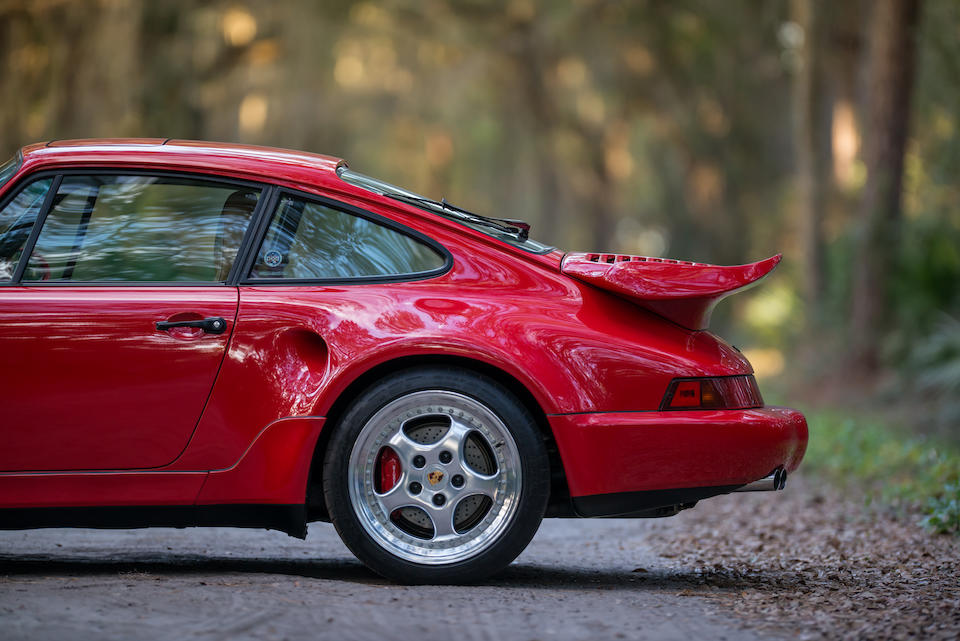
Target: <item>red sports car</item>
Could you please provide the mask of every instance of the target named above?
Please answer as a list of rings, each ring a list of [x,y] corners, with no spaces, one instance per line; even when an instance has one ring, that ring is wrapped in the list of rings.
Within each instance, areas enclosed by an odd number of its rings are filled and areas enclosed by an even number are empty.
[[[779,258],[733,267],[606,253],[566,253],[533,240],[523,221],[478,215],[359,174],[338,159],[284,150],[177,140],[68,140],[28,146],[0,169],[0,528],[193,526],[212,525],[274,528],[302,538],[310,521],[331,521],[348,547],[374,571],[400,582],[472,581],[505,567],[525,548],[543,517],[670,516],[708,497],[744,489],[780,489],[803,456],[808,435],[802,413],[764,405],[747,359],[705,328],[716,301],[757,281],[775,267]]]

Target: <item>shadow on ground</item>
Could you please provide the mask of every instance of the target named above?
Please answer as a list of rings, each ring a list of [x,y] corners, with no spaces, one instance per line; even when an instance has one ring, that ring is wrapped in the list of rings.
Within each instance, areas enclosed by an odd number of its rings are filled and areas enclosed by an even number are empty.
[[[358,562],[338,560],[243,559],[150,554],[111,560],[101,558],[28,556],[0,556],[0,577],[44,576],[90,577],[123,574],[143,574],[191,577],[224,574],[270,574],[367,585],[389,586],[394,584],[379,577]],[[796,574],[788,571],[737,577],[726,574],[697,571],[638,569],[624,572],[523,564],[515,564],[491,578],[473,585],[485,587],[534,589],[539,588],[579,590],[660,590],[672,593],[680,591],[718,591],[770,590],[771,583],[780,585],[796,581]]]

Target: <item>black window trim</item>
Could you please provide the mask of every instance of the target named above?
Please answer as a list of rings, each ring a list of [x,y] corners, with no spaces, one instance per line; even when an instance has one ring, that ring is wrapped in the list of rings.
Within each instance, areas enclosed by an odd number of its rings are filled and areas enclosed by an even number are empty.
[[[22,177],[0,204],[0,209],[7,206],[29,183],[46,178],[53,178],[52,182],[11,279],[7,281],[0,281],[0,287],[10,286],[33,287],[68,287],[72,286],[95,287],[236,287],[241,273],[238,267],[248,249],[251,238],[264,214],[267,202],[271,201],[277,187],[270,184],[207,173],[170,170],[141,169],[134,167],[79,167],[75,168],[37,171]],[[41,230],[52,207],[53,201],[65,176],[83,176],[106,175],[123,176],[127,175],[170,178],[179,178],[240,187],[255,188],[260,194],[230,272],[224,281],[138,281],[134,280],[86,281],[63,280],[53,281],[34,281],[20,282]]]
[[[239,280],[239,284],[245,286],[289,286],[322,285],[330,286],[381,283],[395,283],[427,280],[447,273],[453,266],[453,255],[438,241],[418,231],[401,224],[389,218],[335,199],[284,187],[276,187],[270,209],[264,213],[253,244],[249,246],[249,254],[245,256],[244,277]],[[411,273],[337,278],[250,278],[254,262],[283,195],[288,195],[331,208],[345,214],[363,218],[418,241],[436,251],[443,259],[443,265],[431,270]]]

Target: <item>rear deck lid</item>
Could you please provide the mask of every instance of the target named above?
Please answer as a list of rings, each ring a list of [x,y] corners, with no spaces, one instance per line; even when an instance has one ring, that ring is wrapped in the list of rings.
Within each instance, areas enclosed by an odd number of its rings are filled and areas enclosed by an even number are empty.
[[[717,303],[725,297],[753,286],[774,269],[781,259],[780,254],[758,262],[734,266],[723,266],[659,258],[613,254],[589,253],[568,253],[563,259],[561,270],[564,274],[599,288],[615,293],[688,329],[701,330],[708,327],[711,314]]]

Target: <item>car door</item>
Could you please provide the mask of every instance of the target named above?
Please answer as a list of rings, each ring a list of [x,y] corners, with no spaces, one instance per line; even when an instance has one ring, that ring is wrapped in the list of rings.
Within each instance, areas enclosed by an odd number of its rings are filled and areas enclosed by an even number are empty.
[[[158,468],[173,462],[188,444],[215,381],[237,316],[238,288],[227,285],[234,259],[261,195],[259,187],[214,179],[133,172],[88,173],[31,179],[0,207],[0,438],[0,471],[54,471]]]

